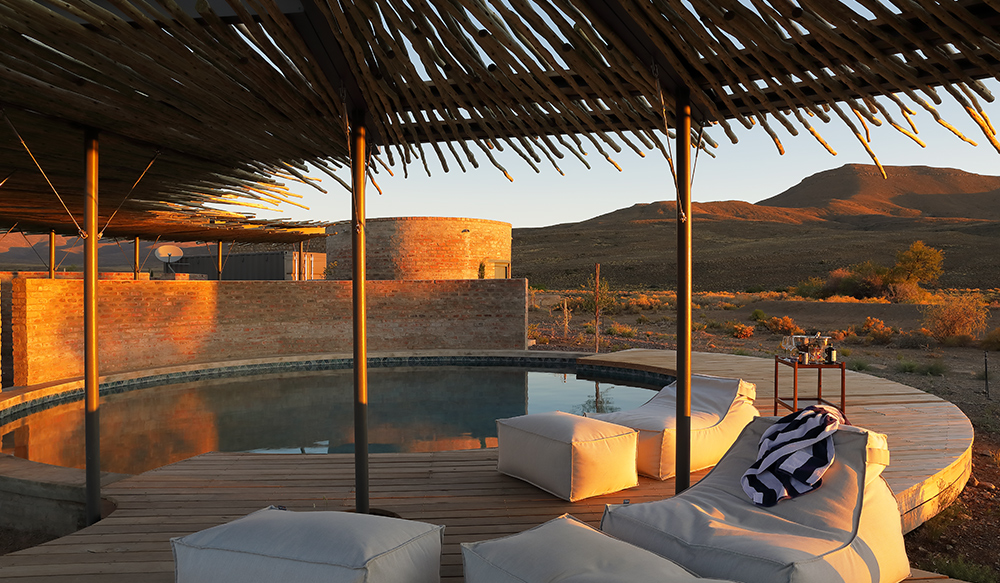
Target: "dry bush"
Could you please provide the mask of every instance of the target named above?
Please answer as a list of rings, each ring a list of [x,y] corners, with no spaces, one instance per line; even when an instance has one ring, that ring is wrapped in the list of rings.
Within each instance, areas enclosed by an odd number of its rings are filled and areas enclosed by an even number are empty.
[[[944,338],[941,342],[943,346],[952,348],[961,347],[970,347],[976,345],[976,340],[973,336],[966,334],[959,334]]]
[[[893,340],[893,345],[905,349],[929,349],[935,346],[937,342],[926,329],[922,329],[898,334]]]
[[[764,326],[771,332],[775,334],[788,335],[804,334],[804,330],[795,324],[794,320],[788,316],[782,317],[780,318],[775,316],[763,322]]]
[[[980,347],[985,350],[996,351],[1000,351],[1000,328],[996,328],[985,335],[985,336],[980,342]]]
[[[886,293],[886,299],[893,303],[921,303],[927,299],[928,292],[919,286],[916,281],[904,281],[900,282],[891,283],[887,286]]]
[[[896,331],[887,325],[881,320],[876,318],[868,317],[862,327],[862,331],[867,334],[873,343],[882,344],[887,344],[891,342]]]
[[[734,338],[741,339],[745,339],[752,338],[754,333],[754,326],[745,325],[740,323],[732,323],[732,334]]]
[[[637,332],[635,328],[627,325],[616,322],[612,322],[604,331],[605,334],[611,336],[616,336],[626,338],[634,338]]]
[[[923,323],[935,339],[942,341],[949,337],[964,335],[975,337],[985,330],[989,312],[980,294],[963,294],[946,297],[940,304],[929,306],[923,310]]]

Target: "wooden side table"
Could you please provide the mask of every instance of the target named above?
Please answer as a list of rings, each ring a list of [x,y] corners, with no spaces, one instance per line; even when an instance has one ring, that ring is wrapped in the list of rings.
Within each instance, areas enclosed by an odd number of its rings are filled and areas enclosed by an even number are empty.
[[[830,363],[802,364],[796,359],[775,355],[774,387],[774,415],[778,414],[779,405],[794,412],[799,410],[798,404],[799,396],[799,369],[817,369],[817,394],[815,399],[807,399],[816,401],[820,403],[836,407],[835,403],[825,400],[822,396],[822,378],[824,369],[839,369],[841,390],[839,407],[841,411],[846,412],[846,362]],[[778,391],[779,373],[780,365],[787,366],[793,368],[793,394],[791,402],[780,397]]]

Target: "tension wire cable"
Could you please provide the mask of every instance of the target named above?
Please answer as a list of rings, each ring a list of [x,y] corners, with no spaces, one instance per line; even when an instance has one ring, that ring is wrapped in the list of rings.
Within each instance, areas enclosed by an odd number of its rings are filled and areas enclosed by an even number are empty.
[[[103,229],[100,230],[98,237],[102,237],[104,232],[108,227],[113,219],[131,195],[137,186],[155,162],[161,153],[161,149],[158,148],[155,152],[152,158],[128,192],[108,219]]]
[[[49,267],[48,262],[43,259],[41,255],[35,250],[34,246],[27,238],[23,231],[19,231],[29,248],[31,248],[34,253],[39,259],[43,266]]]
[[[65,253],[63,258],[59,262],[56,266],[57,271],[62,264],[69,255],[68,249]],[[76,239],[70,249],[74,248],[78,245],[81,238],[80,236],[77,236]]]
[[[1,182],[0,180],[0,187],[2,187],[6,182],[8,180],[17,172],[16,168],[10,172]]]
[[[21,136],[12,122],[7,115],[5,109],[0,108],[0,112],[3,116],[36,166],[67,213],[77,228],[81,238],[87,238],[87,233],[81,227],[59,194],[33,154],[30,149]]]
[[[668,155],[667,159],[675,189],[675,198],[677,205],[677,212],[678,218],[681,222],[685,222],[687,218],[681,203],[677,174],[673,161],[673,154],[670,137],[665,102],[662,89],[659,78],[657,65],[653,64],[652,68],[660,101],[661,109],[661,116],[663,124],[668,151]]]
[[[15,222],[4,234],[4,235],[0,236],[0,242],[4,239],[17,227],[18,223],[19,222]]]
[[[156,243],[160,240],[161,235],[157,235],[157,237],[152,244],[147,252],[146,256],[143,260],[139,267],[139,270],[142,271],[151,254],[152,254],[155,248]]]

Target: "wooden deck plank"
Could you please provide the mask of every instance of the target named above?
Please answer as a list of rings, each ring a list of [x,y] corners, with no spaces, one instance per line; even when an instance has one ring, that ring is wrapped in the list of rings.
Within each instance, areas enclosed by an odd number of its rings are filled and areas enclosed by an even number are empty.
[[[119,506],[108,518],[77,533],[25,551],[0,557],[0,580],[27,583],[172,581],[173,569],[169,538],[224,523],[273,503],[294,510],[353,510],[353,455],[209,453],[111,484],[103,492]],[[567,512],[596,527],[607,504],[656,500],[673,495],[673,479],[663,482],[642,478],[638,487],[571,504],[496,471],[496,449],[453,452],[373,454],[371,458],[371,505],[411,519],[446,525],[442,558],[442,582],[462,582],[460,543],[517,533]],[[910,528],[930,516],[955,496],[966,481],[971,464],[972,428],[954,405],[899,384],[855,373],[848,373],[848,415],[855,424],[888,434],[892,461],[883,474],[894,491]],[[763,414],[770,413],[773,384],[773,361],[722,355],[695,355],[694,364],[696,372],[742,377],[758,384],[757,403]],[[664,351],[627,351],[584,360],[649,367],[672,367],[672,355]],[[910,581],[951,582],[944,576],[915,571]],[[691,478],[695,482],[706,473],[698,471]]]

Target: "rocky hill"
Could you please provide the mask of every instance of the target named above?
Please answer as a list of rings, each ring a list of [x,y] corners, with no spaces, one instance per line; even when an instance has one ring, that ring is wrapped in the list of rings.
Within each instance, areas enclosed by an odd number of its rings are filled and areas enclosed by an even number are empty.
[[[702,290],[778,289],[813,276],[825,276],[830,270],[869,260],[892,265],[895,253],[918,239],[945,251],[945,273],[939,284],[946,287],[1000,288],[1000,177],[983,176],[952,169],[923,167],[886,167],[889,180],[882,179],[875,166],[849,165],[816,174],[782,193],[755,204],[736,201],[694,203],[694,286]],[[534,287],[571,288],[583,284],[597,263],[602,263],[602,274],[621,286],[671,288],[676,282],[676,237],[674,201],[635,205],[577,223],[540,228],[514,230],[513,270],[516,277],[527,277]]]

